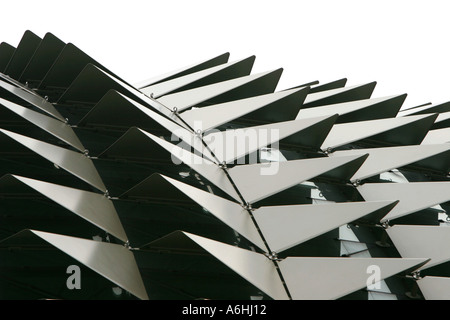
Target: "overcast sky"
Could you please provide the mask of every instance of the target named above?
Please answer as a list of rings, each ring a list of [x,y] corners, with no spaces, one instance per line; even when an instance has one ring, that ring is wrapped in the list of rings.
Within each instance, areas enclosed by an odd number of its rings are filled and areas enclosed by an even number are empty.
[[[283,89],[315,80],[324,83],[346,77],[349,85],[378,81],[373,97],[409,93],[404,108],[429,102],[438,103],[450,100],[450,6],[447,1],[380,0],[376,1],[350,0],[269,1],[259,0],[231,0],[225,1],[201,0],[121,1],[87,0],[70,1],[42,0],[36,1],[22,0],[2,3],[2,16],[0,20],[0,40],[16,46],[25,30],[30,30],[42,37],[49,31],[65,42],[71,42],[118,75],[132,84],[230,51],[232,61],[256,55],[254,73],[272,70],[282,67],[284,71],[278,89]]]

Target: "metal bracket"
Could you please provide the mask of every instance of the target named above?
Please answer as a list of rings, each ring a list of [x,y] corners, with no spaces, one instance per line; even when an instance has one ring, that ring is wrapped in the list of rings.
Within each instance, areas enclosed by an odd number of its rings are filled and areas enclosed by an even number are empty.
[[[361,180],[358,179],[358,180],[353,181],[352,184],[354,187],[357,187],[361,185]]]
[[[252,207],[251,203],[246,202],[248,203],[242,205],[243,208],[248,211],[252,211],[256,210]]]
[[[224,170],[227,169],[227,165],[226,162],[221,162],[223,163],[218,164],[219,168],[224,169]]]
[[[265,255],[269,260],[279,262],[277,261],[282,261],[282,259],[278,258],[278,257],[277,253],[272,251],[273,252],[268,253],[265,253]]]

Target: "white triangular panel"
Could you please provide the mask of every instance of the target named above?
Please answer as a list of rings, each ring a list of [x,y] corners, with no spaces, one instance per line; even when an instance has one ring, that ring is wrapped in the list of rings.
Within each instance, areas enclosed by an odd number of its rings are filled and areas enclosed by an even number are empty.
[[[394,225],[386,230],[391,240],[402,257],[411,258],[429,258],[432,260],[426,264],[423,269],[429,268],[445,262],[450,261],[450,252],[447,247],[450,240],[450,228],[446,227],[436,226],[410,225]]]
[[[369,154],[369,156],[359,170],[355,173],[351,179],[352,181],[365,179],[371,177],[389,170],[401,167],[439,154],[450,150],[450,145],[446,144],[440,144],[436,145],[426,145],[393,147],[383,148],[361,149],[337,151],[329,155],[332,156],[339,156],[356,155]]]
[[[450,300],[450,278],[446,277],[441,277],[427,276],[418,280],[417,283],[423,295],[426,300]]]
[[[292,298],[296,300],[326,300],[337,299],[356,291],[364,288],[369,284],[368,280],[373,274],[373,269],[377,268],[380,272],[378,280],[382,280],[408,269],[413,269],[426,261],[426,259],[377,258],[321,258],[299,257],[289,257],[279,263],[280,268],[287,285]]]
[[[243,249],[199,236],[184,232],[185,235],[238,274],[274,299],[279,300],[284,300],[288,299],[286,292],[274,266],[273,262],[263,255],[255,252]]]
[[[80,262],[109,280],[141,299],[148,300],[148,296],[141,277],[139,270],[132,252],[121,245],[89,240],[45,232],[30,230],[34,234]]]
[[[440,182],[436,181],[434,182],[393,183],[367,183],[357,187],[358,191],[366,201],[374,201],[389,200],[393,201],[398,200],[400,201],[382,220],[391,220],[434,206],[434,205],[450,201],[450,182]]]
[[[280,252],[348,223],[356,220],[382,208],[387,206],[393,202],[386,201],[375,201],[373,202],[363,202],[337,203],[318,205],[302,205],[261,207],[255,210],[254,216],[271,250],[276,252]]]

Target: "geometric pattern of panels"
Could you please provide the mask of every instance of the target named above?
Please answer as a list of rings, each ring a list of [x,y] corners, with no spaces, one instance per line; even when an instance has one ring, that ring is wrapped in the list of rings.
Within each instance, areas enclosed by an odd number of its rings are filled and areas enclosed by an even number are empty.
[[[254,55],[230,62],[228,52],[135,85],[128,83],[71,43],[65,43],[49,32],[41,37],[27,30],[16,46],[0,43],[0,299],[161,299],[184,300],[211,299],[255,300],[338,299],[449,299],[450,255],[446,247],[450,237],[449,218],[446,213],[450,208],[450,103],[402,109],[406,94],[372,98],[376,83],[347,86],[347,78],[324,84],[314,81],[284,90],[277,90],[282,68],[253,74]],[[68,287],[69,267],[76,265],[80,269],[81,288]]]

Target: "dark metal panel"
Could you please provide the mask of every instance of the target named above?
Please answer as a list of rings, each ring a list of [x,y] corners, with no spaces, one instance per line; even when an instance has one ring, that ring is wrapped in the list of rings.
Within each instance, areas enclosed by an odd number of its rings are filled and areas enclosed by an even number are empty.
[[[5,42],[1,42],[3,43],[0,43],[0,72],[4,72],[5,69],[12,57],[16,49],[16,48]]]
[[[65,43],[51,33],[46,33],[40,44],[31,58],[28,64],[22,73],[18,80],[23,83],[28,82],[29,86],[33,87],[37,86],[44,77],[53,64],[64,47]]]
[[[4,73],[14,79],[18,80],[23,71],[26,67],[34,53],[40,44],[42,39],[29,30],[27,30],[24,34],[11,59],[5,69]]]

